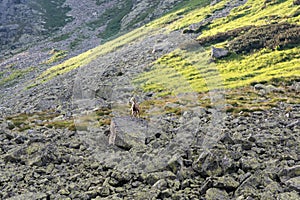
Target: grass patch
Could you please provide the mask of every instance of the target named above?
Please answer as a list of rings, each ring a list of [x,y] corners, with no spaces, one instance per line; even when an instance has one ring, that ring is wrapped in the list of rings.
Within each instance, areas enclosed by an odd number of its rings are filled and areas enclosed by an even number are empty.
[[[300,25],[291,24],[287,23],[282,23],[278,24],[270,24],[257,27],[253,27],[246,31],[245,33],[229,42],[228,45],[229,49],[237,53],[247,53],[264,48],[275,49],[283,49],[283,48],[299,46],[300,42]]]
[[[298,63],[300,62],[300,47],[295,47],[295,48],[284,50],[274,50],[264,49],[260,51],[250,55],[236,55],[233,59],[229,57],[218,61],[217,63],[217,67],[222,77],[223,81],[225,87],[229,88],[233,88],[245,86],[249,85],[254,82],[268,81],[277,78],[287,77],[292,77],[296,74],[300,74],[300,67]]]
[[[273,85],[281,89],[285,92],[275,91],[263,94],[259,91],[254,90],[254,88],[250,86],[232,89],[226,91],[225,96],[227,103],[228,107],[225,107],[225,111],[230,113],[237,114],[242,113],[240,112],[246,113],[258,111],[263,111],[278,106],[280,102],[284,102],[292,104],[300,104],[300,96],[295,94],[295,91],[289,90],[289,85],[295,81],[299,81],[299,77],[294,76],[287,78],[282,77],[281,79],[271,79],[263,84],[269,85]]]
[[[200,8],[202,8],[210,3],[210,1],[206,0],[192,0],[188,1],[184,1],[180,3],[172,10],[167,14],[164,16],[160,18],[155,20],[148,25],[155,28],[167,27],[169,31],[174,30],[176,30],[181,29],[187,27],[193,23],[196,23],[200,21],[206,17],[210,12],[212,8],[207,7],[207,10],[205,10],[201,9],[201,12],[199,12]],[[217,8],[217,6],[213,8]]]
[[[21,78],[27,74],[28,73],[34,70],[34,68],[32,67],[25,69],[11,70],[11,73],[5,76],[4,73],[5,75],[4,71],[0,76],[0,86],[4,86],[8,87],[13,85],[17,83],[19,80]]]
[[[76,128],[73,120],[61,120],[57,121],[53,121],[46,123],[45,122],[45,126],[49,128],[64,129],[68,129],[74,131],[76,130]]]
[[[65,0],[47,1],[49,0],[39,0],[37,1],[30,1],[30,6],[35,10],[42,13],[42,15],[44,18],[45,22],[44,27],[49,30],[55,30],[66,25],[66,24],[72,20],[72,18],[66,15],[68,11],[72,10],[68,7],[64,7],[63,5],[65,2]]]
[[[53,49],[55,50],[53,50],[49,53],[52,55],[51,58],[44,62],[44,64],[45,64],[49,65],[60,61],[66,57],[68,52],[67,51],[59,50]]]
[[[139,38],[141,38],[148,34],[149,34],[155,30],[147,28],[140,28],[135,30],[106,43],[95,48],[87,51],[79,55],[69,59],[58,65],[52,67],[43,72],[40,76],[38,76],[36,81],[39,83],[47,81],[55,77],[60,74],[63,74],[82,66],[86,65],[92,61],[100,56],[116,50],[124,45],[129,43]]]
[[[263,1],[249,0],[242,6],[233,9],[227,17],[214,20],[209,26],[209,29],[205,30],[200,36],[199,39],[209,36],[215,35],[220,32],[224,32],[238,28],[246,26],[252,26],[250,25],[260,26],[272,23],[284,23],[282,22],[291,23],[295,23],[299,24],[300,20],[300,16],[292,17],[300,9],[296,6],[293,6],[293,0],[281,1],[280,4],[275,4],[265,5]],[[276,17],[273,16],[276,15]]]
[[[130,12],[133,5],[133,4],[132,0],[127,0],[123,3],[123,7],[119,8],[120,7],[110,9],[107,11],[106,12],[107,17],[109,20],[104,31],[99,34],[100,37],[104,39],[107,39],[115,35],[120,32],[121,26],[121,21],[124,16]]]

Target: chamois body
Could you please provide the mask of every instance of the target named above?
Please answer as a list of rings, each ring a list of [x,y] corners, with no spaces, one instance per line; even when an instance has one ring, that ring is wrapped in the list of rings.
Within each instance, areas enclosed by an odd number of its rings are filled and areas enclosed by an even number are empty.
[[[131,106],[131,115],[134,117],[140,117],[140,110],[139,106],[134,97],[133,96],[130,100]]]

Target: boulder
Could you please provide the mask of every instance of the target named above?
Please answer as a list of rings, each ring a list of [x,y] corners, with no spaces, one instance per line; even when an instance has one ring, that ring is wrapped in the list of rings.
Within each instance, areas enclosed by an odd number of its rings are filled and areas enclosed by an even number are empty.
[[[297,192],[293,191],[294,192],[288,192],[282,193],[278,195],[277,200],[299,200],[300,197],[298,193],[297,195]]]
[[[299,194],[300,192],[300,176],[292,178],[287,181],[286,180],[286,184],[289,188],[289,189],[297,191]]]
[[[227,199],[229,200],[229,197],[227,192],[216,188],[211,188],[207,190],[206,193],[205,198],[208,200],[227,200]]]
[[[111,120],[109,139],[109,144],[114,145],[118,147],[126,150],[130,150],[133,147],[145,146],[145,141],[147,137],[147,127],[148,129],[147,122],[144,120],[139,118],[127,117],[116,117]]]
[[[229,51],[228,50],[224,48],[220,48],[212,47],[211,52],[211,57],[214,58],[219,58],[226,57],[229,53]]]
[[[286,167],[279,172],[279,176],[281,181],[283,182],[291,178],[298,177],[300,176],[300,165],[295,165],[297,166],[290,167]]]
[[[233,177],[229,176],[223,176],[221,177],[217,177],[215,181],[214,179],[213,186],[216,188],[222,189],[227,191],[228,192],[234,191],[239,185],[239,181],[238,183]]]
[[[300,5],[300,0],[294,0],[293,3],[293,5],[297,6],[295,5]]]
[[[30,193],[20,194],[22,195],[17,195],[13,197],[6,199],[9,200],[16,200],[29,199],[40,200],[44,199],[48,199],[50,197],[47,194],[43,193],[38,193],[28,192]]]

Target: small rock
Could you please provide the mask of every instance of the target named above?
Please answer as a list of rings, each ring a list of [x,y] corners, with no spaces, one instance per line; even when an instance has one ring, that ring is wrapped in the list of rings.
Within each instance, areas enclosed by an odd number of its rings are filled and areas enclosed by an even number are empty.
[[[266,90],[266,86],[262,84],[256,84],[255,86],[254,84],[254,89],[257,90]]]
[[[226,191],[215,188],[211,188],[207,190],[205,196],[206,200],[229,200],[229,196],[227,192]]]
[[[287,167],[281,170],[279,174],[281,181],[283,181],[284,183],[284,181],[294,177],[300,176],[300,165],[298,165],[291,167]]]
[[[213,187],[226,190],[228,192],[234,191],[239,185],[239,182],[238,182],[233,178],[229,176],[222,176],[224,177],[220,177],[216,178],[216,179],[213,184]]]
[[[146,134],[147,132],[147,122],[141,119],[139,119],[128,117],[117,117],[119,118],[114,118],[111,120],[110,131],[109,140],[109,144],[115,145],[122,149],[129,150],[133,147],[138,147],[145,146],[145,140],[147,136]]]
[[[296,194],[298,193],[294,191],[292,192],[288,192],[282,193],[277,196],[277,200],[299,200],[300,198],[299,194]]]
[[[211,57],[214,58],[219,58],[226,57],[229,53],[229,51],[228,50],[224,48],[220,48],[212,47],[211,52]]]
[[[104,186],[100,188],[99,189],[99,195],[102,197],[106,197],[110,195],[110,191],[109,187],[105,186]]]
[[[160,179],[162,180],[159,180],[151,187],[157,189],[162,190],[166,189],[168,185],[166,180],[164,179]]]
[[[289,188],[289,189],[297,191],[299,194],[300,192],[300,176],[294,178],[292,178],[285,182],[286,184]]]
[[[159,198],[164,199],[171,197],[173,192],[172,191],[171,189],[167,189],[160,192],[162,193],[159,194]]]
[[[158,180],[163,179],[170,179],[174,180],[176,179],[176,175],[169,171],[166,171],[162,172],[157,172],[148,174],[146,178],[146,182],[151,185],[155,184]]]

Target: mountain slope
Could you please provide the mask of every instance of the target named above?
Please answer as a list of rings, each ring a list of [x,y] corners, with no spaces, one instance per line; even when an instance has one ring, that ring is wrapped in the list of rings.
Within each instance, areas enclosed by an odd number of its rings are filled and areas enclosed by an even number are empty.
[[[125,6],[134,8],[126,15],[119,10],[106,25],[114,29],[102,32],[108,37],[117,30],[125,30],[126,25],[136,18],[152,22],[119,36],[114,35],[106,43],[86,51],[77,46],[83,53],[69,52],[62,48],[40,51],[42,45],[24,52],[1,63],[0,82],[1,89],[0,126],[0,199],[7,199],[209,199],[299,199],[299,125],[300,97],[299,40],[299,1],[268,0],[228,1],[189,0],[183,1],[162,17],[152,20],[152,15],[142,15],[160,10],[157,6],[176,1],[133,1]],[[132,95],[136,97],[141,109],[141,118],[130,117],[130,106],[128,102]],[[221,58],[211,57],[212,46],[229,52]],[[103,20],[96,21],[88,25],[91,30],[101,28]],[[63,39],[69,35],[55,35],[47,45]],[[96,0],[93,4],[102,5],[109,1]],[[120,6],[126,1],[110,1]],[[136,21],[132,27],[141,25]],[[78,10],[78,19],[83,14]]]

